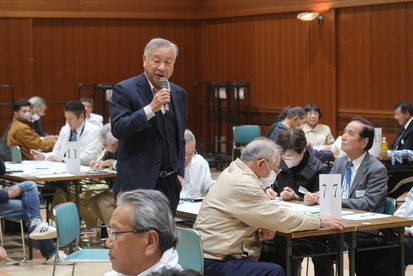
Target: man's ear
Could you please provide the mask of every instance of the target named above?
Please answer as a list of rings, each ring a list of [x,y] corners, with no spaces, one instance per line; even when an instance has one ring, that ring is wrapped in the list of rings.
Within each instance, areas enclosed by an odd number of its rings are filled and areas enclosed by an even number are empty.
[[[369,139],[367,136],[365,139],[364,137],[362,144],[364,148],[365,150],[369,141]]]
[[[159,234],[154,230],[152,229],[147,232],[146,233],[146,244],[145,255],[148,256],[155,254],[159,247]]]

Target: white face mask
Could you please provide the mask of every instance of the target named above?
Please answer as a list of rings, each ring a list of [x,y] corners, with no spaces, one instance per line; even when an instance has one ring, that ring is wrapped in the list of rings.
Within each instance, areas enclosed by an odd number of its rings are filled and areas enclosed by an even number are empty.
[[[261,177],[261,179],[260,179],[264,186],[265,187],[269,187],[267,186],[273,185],[276,179],[277,175],[275,172],[276,171],[271,170],[269,176],[265,178]]]
[[[30,122],[31,122],[31,114],[30,112],[26,112],[22,114],[19,114],[19,117],[23,120]]]
[[[264,178],[263,176],[262,178],[262,173],[260,179],[264,186],[265,187],[267,187],[274,184],[275,180],[276,180],[277,174],[276,172],[270,169],[266,161],[265,163],[267,167],[270,172],[269,176]]]
[[[295,157],[286,156],[282,155],[282,158],[285,163],[286,164],[288,168],[296,167],[301,161],[303,156],[301,153],[299,156]]]
[[[32,123],[33,122],[37,121],[41,118],[40,117],[36,112],[35,114],[31,116]]]

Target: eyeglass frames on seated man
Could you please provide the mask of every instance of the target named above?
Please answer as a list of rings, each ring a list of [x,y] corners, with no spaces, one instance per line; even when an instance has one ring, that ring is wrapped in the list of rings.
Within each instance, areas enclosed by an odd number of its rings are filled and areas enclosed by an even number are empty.
[[[113,231],[112,227],[108,225],[109,226],[106,226],[107,231],[108,235],[108,238],[110,238],[115,241],[116,239],[116,235],[128,233],[136,233],[134,234],[143,233],[149,231],[149,229],[143,229],[123,231]]]

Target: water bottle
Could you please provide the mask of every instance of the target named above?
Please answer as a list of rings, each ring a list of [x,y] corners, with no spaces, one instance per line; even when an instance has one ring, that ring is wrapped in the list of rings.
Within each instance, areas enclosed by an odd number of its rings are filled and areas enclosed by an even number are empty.
[[[382,137],[381,150],[381,155],[383,156],[387,156],[388,147],[388,143],[386,137]]]

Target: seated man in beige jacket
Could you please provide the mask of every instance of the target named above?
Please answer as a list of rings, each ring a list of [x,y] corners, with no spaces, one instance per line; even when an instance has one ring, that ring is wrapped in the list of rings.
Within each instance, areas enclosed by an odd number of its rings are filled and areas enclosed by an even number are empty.
[[[7,144],[9,147],[14,146],[19,146],[22,156],[22,160],[32,160],[34,159],[30,152],[31,149],[39,150],[44,151],[51,151],[56,143],[56,140],[44,139],[37,134],[34,129],[33,126],[31,110],[31,104],[28,100],[21,99],[16,102],[13,105],[14,116],[12,124],[7,137]]]
[[[266,195],[263,181],[270,176],[274,177],[280,162],[280,149],[275,143],[269,139],[262,137],[256,139],[247,145],[240,158],[232,162],[228,168],[222,172],[217,181],[206,196],[201,207],[194,226],[199,233],[203,244],[205,263],[204,274],[209,275],[246,275],[250,276],[277,275],[284,275],[284,270],[276,263],[257,262],[260,254],[261,244],[260,240],[272,239],[275,235],[275,231],[290,232],[314,229],[325,227],[342,229],[344,225],[342,220],[332,215],[319,216],[311,214],[298,213],[284,208],[272,202]]]

